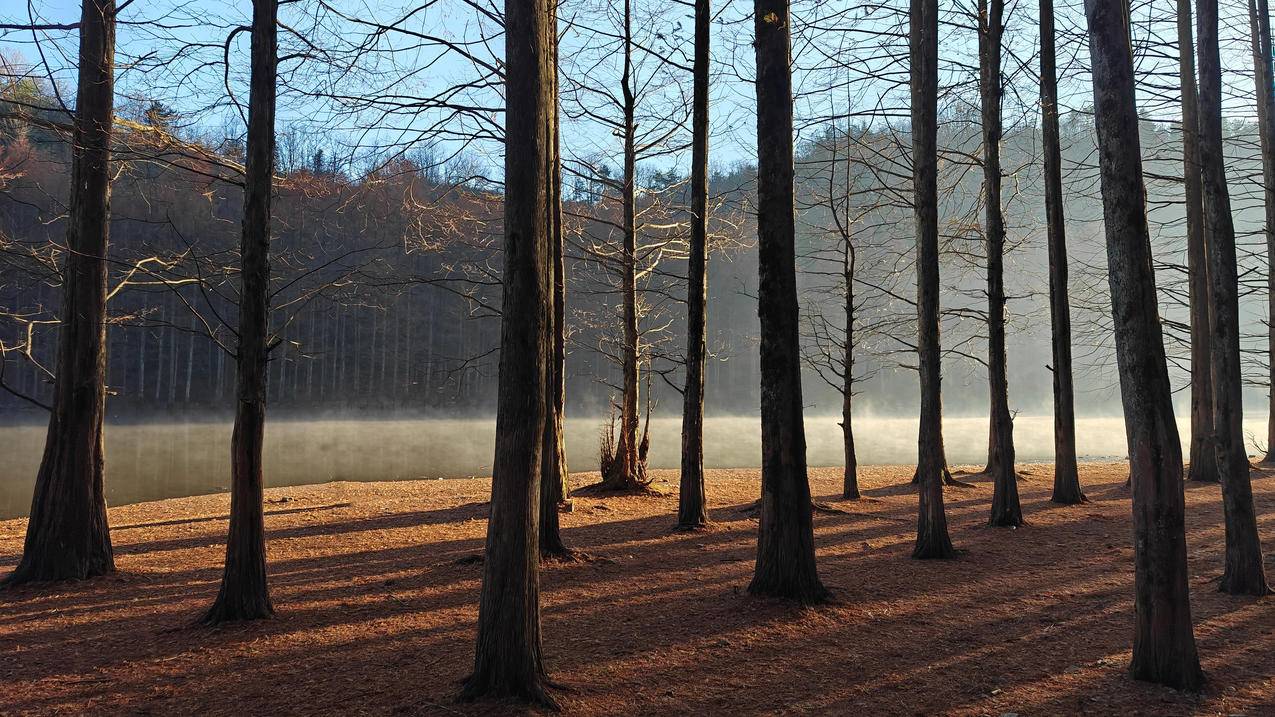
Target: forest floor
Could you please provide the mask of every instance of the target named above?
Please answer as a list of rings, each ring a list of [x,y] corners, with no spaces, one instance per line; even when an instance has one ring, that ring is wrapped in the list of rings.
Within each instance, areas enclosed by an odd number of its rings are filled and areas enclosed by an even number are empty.
[[[964,552],[957,561],[911,561],[917,499],[908,485],[911,467],[862,468],[863,501],[839,501],[840,470],[811,470],[815,499],[846,512],[815,513],[819,571],[837,600],[812,609],[748,596],[757,527],[749,508],[758,495],[758,470],[708,470],[712,531],[675,533],[676,471],[653,471],[661,496],[578,497],[562,519],[567,543],[594,556],[591,562],[547,564],[541,574],[546,666],[565,689],[555,692],[566,714],[755,714],[759,713],[1017,715],[1068,714],[1275,714],[1275,600],[1228,597],[1215,590],[1222,566],[1223,534],[1219,486],[1186,484],[1192,606],[1208,687],[1195,696],[1132,681],[1126,675],[1132,636],[1132,560],[1129,495],[1124,464],[1082,465],[1082,481],[1092,502],[1071,508],[1050,504],[1051,467],[1028,464],[1020,488],[1028,526],[1015,530],[985,528],[992,487],[981,477],[964,476],[974,487],[946,489],[952,538]],[[82,583],[24,587],[0,592],[0,714],[501,714],[515,711],[511,704],[456,702],[458,684],[471,665],[483,537],[489,481],[475,480],[343,483],[267,490],[266,518],[275,619],[211,630],[191,626],[218,590],[228,496],[201,496],[110,509],[119,573]],[[1253,472],[1268,570],[1275,577],[1275,473]],[[20,554],[24,520],[0,521],[0,575],[12,569]],[[597,477],[579,473],[577,486]]]

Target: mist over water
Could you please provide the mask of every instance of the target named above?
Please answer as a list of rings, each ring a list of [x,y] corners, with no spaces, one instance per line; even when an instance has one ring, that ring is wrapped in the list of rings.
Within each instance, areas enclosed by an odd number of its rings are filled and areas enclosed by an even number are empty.
[[[367,481],[482,476],[490,475],[495,429],[494,419],[415,418],[272,420],[266,426],[266,486],[285,486],[341,481]],[[229,490],[230,422],[177,421],[106,424],[107,502],[116,505]],[[26,516],[45,438],[45,425],[0,426],[0,455],[7,457],[0,469],[0,519]],[[916,461],[916,418],[856,417],[855,436],[860,464],[908,464]],[[705,464],[713,468],[759,466],[761,448],[758,418],[745,416],[709,417],[705,425]],[[1086,460],[1120,460],[1127,455],[1122,419],[1116,416],[1077,419],[1078,452]],[[943,422],[947,455],[952,464],[981,464],[987,457],[987,417],[953,417]],[[806,421],[807,455],[810,466],[842,466],[842,436],[838,416],[807,416]],[[572,471],[596,471],[598,443],[604,420],[593,417],[567,419],[566,432],[569,465]],[[1053,456],[1052,416],[1018,416],[1013,422],[1019,462],[1050,461]],[[677,468],[680,464],[680,417],[652,418],[649,461],[653,468]],[[1244,422],[1251,453],[1256,451],[1255,437],[1265,436],[1265,415],[1249,415]],[[1188,426],[1180,420],[1179,429],[1184,441],[1188,440]]]

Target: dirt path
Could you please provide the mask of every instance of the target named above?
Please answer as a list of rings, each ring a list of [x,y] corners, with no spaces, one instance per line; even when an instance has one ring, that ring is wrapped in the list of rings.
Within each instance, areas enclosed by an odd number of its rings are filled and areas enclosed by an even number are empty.
[[[992,490],[987,482],[947,490],[954,542],[967,553],[952,563],[911,561],[916,498],[906,486],[912,468],[863,468],[866,501],[838,502],[839,470],[812,470],[815,499],[849,511],[815,514],[820,571],[839,601],[813,610],[747,597],[757,524],[746,509],[758,494],[756,470],[708,471],[713,531],[697,534],[673,533],[676,472],[655,471],[665,497],[578,498],[563,519],[566,542],[601,558],[591,563],[549,565],[542,574],[544,636],[548,667],[569,689],[559,695],[567,714],[750,714],[788,712],[839,714],[1275,714],[1275,601],[1232,598],[1217,593],[1223,537],[1218,486],[1186,485],[1192,594],[1200,650],[1210,682],[1204,695],[1190,696],[1130,681],[1125,675],[1132,632],[1130,519],[1124,465],[1084,465],[1081,478],[1092,504],[1061,508],[1048,502],[1052,468],[1033,464],[1021,485],[1027,527],[1014,531],[984,528]],[[267,491],[270,573],[278,618],[214,631],[188,627],[216,593],[229,498],[220,494],[111,509],[119,575],[84,583],[0,591],[0,713],[151,714],[467,714],[513,712],[509,705],[455,703],[456,686],[470,665],[481,567],[461,559],[479,554],[484,533],[487,480],[453,480],[295,487]],[[1275,579],[1275,474],[1253,473],[1270,575]],[[25,524],[0,521],[0,574],[16,564]]]

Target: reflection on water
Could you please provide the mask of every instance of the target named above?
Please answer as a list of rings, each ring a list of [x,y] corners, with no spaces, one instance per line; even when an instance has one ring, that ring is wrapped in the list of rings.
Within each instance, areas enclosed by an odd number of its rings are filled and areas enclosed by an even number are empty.
[[[457,420],[415,418],[378,420],[274,420],[267,425],[266,485],[285,486],[342,480],[363,481],[489,475],[494,443],[494,420],[472,419]],[[173,422],[108,425],[106,430],[107,494],[111,505],[222,491],[229,485],[229,422]],[[44,440],[45,426],[0,426],[0,454],[7,458],[0,467],[0,519],[26,515]],[[856,444],[861,464],[905,464],[915,461],[917,424],[914,418],[856,418]],[[760,464],[759,420],[751,417],[708,418],[705,427],[705,460],[708,467],[746,467]],[[1127,454],[1121,418],[1084,418],[1077,421],[1078,451],[1087,459],[1120,459]],[[980,463],[986,458],[987,418],[948,418],[944,424],[948,458],[953,464]],[[807,458],[812,466],[834,466],[843,463],[839,417],[807,417]],[[1050,460],[1053,454],[1052,417],[1019,415],[1014,424],[1018,460],[1025,462]],[[600,419],[569,419],[566,424],[569,466],[575,471],[596,470]],[[680,418],[658,418],[651,421],[651,466],[674,469],[680,465]],[[1265,436],[1264,416],[1246,417],[1245,428],[1251,435]]]

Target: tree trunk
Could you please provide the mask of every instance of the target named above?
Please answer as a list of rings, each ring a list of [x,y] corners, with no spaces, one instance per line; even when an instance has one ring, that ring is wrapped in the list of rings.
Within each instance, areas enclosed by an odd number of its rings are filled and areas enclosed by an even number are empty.
[[[1250,0],[1250,16],[1255,73],[1256,92],[1265,202],[1265,224],[1264,229],[1268,267],[1268,317],[1275,317],[1275,272],[1269,268],[1275,266],[1275,133],[1275,88],[1271,87],[1275,79],[1275,69],[1272,65],[1272,44],[1268,0]],[[1275,357],[1275,320],[1268,324],[1268,373],[1269,383],[1267,452],[1261,463],[1266,464],[1275,463],[1275,361],[1269,357]]]
[[[113,72],[116,6],[114,0],[83,0],[80,25],[79,72],[74,124],[72,179],[63,278],[63,295],[53,400],[44,453],[38,471],[22,557],[6,584],[69,579],[83,579],[115,571],[104,495],[103,426],[107,358],[105,330],[107,254],[110,216],[109,168],[113,117]]]
[[[844,471],[842,499],[858,500],[861,496],[858,485],[857,472],[857,457],[854,441],[852,414],[854,355],[854,326],[855,318],[854,295],[855,254],[848,231],[843,238],[843,279],[845,286],[845,336],[843,362],[842,415],[841,425],[843,436]],[[847,172],[847,183],[853,181]],[[849,190],[847,196],[847,212],[849,201]]]
[[[1209,268],[1211,354],[1215,447],[1223,495],[1226,541],[1226,565],[1219,589],[1232,594],[1264,595],[1270,591],[1265,579],[1242,425],[1242,381],[1240,357],[1238,281],[1234,228],[1224,166],[1221,109],[1221,68],[1218,43],[1218,0],[1199,0],[1197,17],[1200,82],[1199,112],[1200,154]]]
[[[1086,0],[1085,7],[1088,22],[1112,310],[1130,463],[1135,540],[1135,630],[1131,677],[1183,689],[1197,689],[1203,681],[1192,630],[1187,575],[1181,447],[1174,417],[1159,316],[1146,209],[1127,9],[1122,0]]]
[[[822,602],[828,594],[816,571],[811,500],[807,473],[803,419],[795,260],[793,113],[790,62],[790,21],[788,0],[755,0],[755,37],[758,151],[757,198],[761,392],[762,483],[757,555],[754,576],[749,588],[751,594],[789,598],[808,604]]]
[[[230,521],[224,570],[219,595],[203,619],[205,624],[264,618],[274,613],[267,586],[263,506],[263,482],[262,469],[268,356],[271,207],[274,154],[277,63],[277,0],[254,0],[251,36],[251,70],[241,251],[241,282],[238,331],[236,402],[231,451],[232,480]]]
[[[985,233],[987,255],[989,379],[992,446],[994,452],[989,455],[989,468],[995,484],[989,526],[1016,527],[1023,523],[1018,493],[1012,421],[1008,403],[1006,340],[1006,300],[1004,286],[1004,264],[1005,230],[1001,200],[1001,175],[1000,146],[1002,130],[1001,107],[1001,40],[1003,28],[1003,0],[980,0],[980,86],[984,157],[983,165],[986,220]]]
[[[706,360],[707,224],[709,102],[710,25],[711,15],[709,0],[695,0],[692,123],[691,230],[688,265],[686,384],[684,390],[678,526],[684,529],[698,529],[706,526],[708,522],[703,464],[704,374]]]
[[[1213,425],[1210,331],[1210,290],[1200,162],[1198,105],[1191,6],[1190,0],[1177,0],[1177,20],[1182,116],[1184,191],[1187,227],[1191,350],[1191,426],[1189,480],[1215,482],[1219,480]]]
[[[942,442],[941,407],[941,364],[939,310],[939,269],[937,191],[937,94],[938,72],[938,0],[910,0],[910,57],[912,134],[912,159],[917,249],[918,323],[918,352],[920,387],[920,423],[918,435],[918,465],[916,477],[919,496],[917,539],[912,557],[920,559],[951,558],[956,556],[948,534],[943,494],[943,482],[946,465]]]
[[[565,453],[564,422],[565,394],[565,288],[561,193],[561,162],[559,150],[558,83],[557,41],[550,43],[552,79],[550,109],[546,114],[551,124],[548,132],[551,154],[548,164],[550,174],[546,182],[548,193],[548,239],[549,245],[548,266],[552,305],[549,312],[550,332],[547,361],[546,414],[541,476],[539,541],[541,556],[566,556],[571,553],[561,538],[558,509],[567,494],[569,477]],[[556,36],[557,20],[557,0],[549,0],[551,16],[549,26]]]
[[[552,195],[545,178],[552,176],[553,76],[553,47],[556,41],[551,0],[507,0],[505,7],[506,55],[506,123],[503,292],[496,437],[491,498],[473,672],[465,679],[462,698],[512,697],[540,704],[553,705],[545,690],[548,680],[542,659],[539,604],[539,496],[545,419],[552,298],[549,235]]]
[[[1076,449],[1070,310],[1068,290],[1068,264],[1061,164],[1060,135],[1057,96],[1056,60],[1053,0],[1040,0],[1040,15],[1041,70],[1040,83],[1044,161],[1044,175],[1049,259],[1053,396],[1054,402],[1054,438],[1055,446],[1053,502],[1064,504],[1076,504],[1086,501],[1079,482]]]
[[[622,368],[623,376],[621,404],[620,436],[616,443],[616,454],[608,470],[603,476],[603,484],[607,489],[624,490],[641,488],[646,485],[645,468],[638,454],[639,398],[639,341],[636,278],[637,274],[636,183],[636,101],[632,85],[632,21],[631,0],[624,0],[624,67],[621,81],[624,119],[623,238],[621,261],[621,283],[623,322]]]

